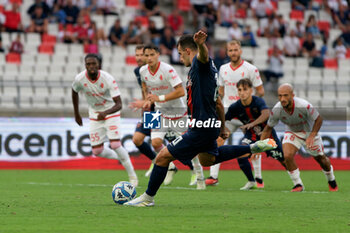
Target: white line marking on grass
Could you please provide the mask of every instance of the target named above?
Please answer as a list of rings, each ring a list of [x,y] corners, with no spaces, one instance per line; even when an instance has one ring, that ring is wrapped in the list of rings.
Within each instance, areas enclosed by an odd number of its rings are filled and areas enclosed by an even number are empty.
[[[320,194],[326,194],[330,192],[322,191],[303,191],[299,193],[305,193]],[[281,192],[288,193],[292,193],[289,191],[283,191]]]
[[[33,185],[50,186],[69,186],[71,187],[76,186],[80,186],[97,187],[113,187],[113,185],[105,184],[73,184],[59,183],[55,183],[41,182],[43,183],[37,182],[26,182],[28,183],[23,183],[26,184]],[[175,187],[164,186],[160,187],[163,189],[167,189],[188,190],[196,190],[196,188],[182,187]],[[137,188],[142,188],[142,186],[138,186]]]

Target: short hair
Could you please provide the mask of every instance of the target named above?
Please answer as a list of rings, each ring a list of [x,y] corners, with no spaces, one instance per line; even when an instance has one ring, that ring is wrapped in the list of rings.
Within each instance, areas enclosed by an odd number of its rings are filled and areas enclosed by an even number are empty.
[[[146,49],[154,50],[159,53],[160,53],[160,51],[158,47],[156,45],[152,44],[148,44],[144,46],[143,51],[145,52]]]
[[[145,46],[144,44],[140,44],[136,46],[135,51],[137,50],[141,50],[142,49],[143,50]]]
[[[239,45],[237,46],[241,47],[241,42],[238,40],[234,40],[236,39],[232,40],[228,42],[227,41],[227,45]]]
[[[177,44],[177,48],[180,45],[183,49],[188,48],[194,51],[198,50],[197,44],[195,42],[193,38],[193,35],[182,35],[179,40]]]
[[[246,78],[239,80],[236,85],[238,89],[240,85],[241,86],[245,87],[243,86],[249,86],[247,87],[252,88],[253,86],[253,85],[250,79]]]
[[[102,69],[102,60],[103,60],[101,55],[99,54],[90,53],[86,55],[84,59],[85,63],[88,58],[93,58],[97,59],[97,60],[99,64],[99,69]]]

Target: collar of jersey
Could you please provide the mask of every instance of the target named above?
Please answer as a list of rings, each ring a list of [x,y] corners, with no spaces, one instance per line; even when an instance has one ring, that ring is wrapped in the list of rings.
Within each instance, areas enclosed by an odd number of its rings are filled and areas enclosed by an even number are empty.
[[[92,80],[88,77],[87,72],[86,70],[85,75],[85,77],[92,83],[96,83],[100,77],[100,71],[98,71],[98,75],[96,80]]]
[[[154,73],[150,70],[150,66],[148,64],[148,69],[150,74],[153,76],[156,74],[159,69],[160,65],[161,62],[158,62],[158,65]]]

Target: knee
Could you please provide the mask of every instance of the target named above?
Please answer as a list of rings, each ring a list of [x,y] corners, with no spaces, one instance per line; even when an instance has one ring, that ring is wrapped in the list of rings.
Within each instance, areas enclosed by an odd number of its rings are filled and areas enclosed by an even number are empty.
[[[93,155],[98,156],[102,153],[104,149],[103,145],[100,146],[91,148],[93,149],[92,150]]]
[[[163,148],[158,154],[156,158],[155,163],[156,165],[164,167],[168,166],[170,162],[174,160],[170,153],[168,152],[167,148]]]
[[[121,147],[121,141],[119,140],[117,141],[112,141],[111,140],[110,145],[113,150],[120,148],[118,147]]]
[[[156,152],[157,151],[158,151],[163,147],[162,140],[152,140],[152,146]]]
[[[133,139],[133,144],[134,142],[135,146],[141,146],[143,142],[143,139],[139,138],[141,137],[133,136],[132,141]]]

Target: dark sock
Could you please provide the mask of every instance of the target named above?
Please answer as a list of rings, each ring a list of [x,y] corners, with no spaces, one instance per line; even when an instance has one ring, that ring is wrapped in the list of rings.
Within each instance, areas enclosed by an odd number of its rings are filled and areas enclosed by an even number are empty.
[[[249,161],[248,157],[243,157],[245,158],[238,158],[237,160],[239,164],[240,168],[243,172],[247,178],[249,182],[250,181],[253,182],[255,181],[252,171],[251,165]]]
[[[168,169],[168,167],[161,167],[155,164],[152,171],[146,192],[148,195],[152,196],[156,195],[157,192],[164,180],[166,176]]]
[[[219,154],[219,155],[215,157],[216,159],[214,163],[215,164],[223,162],[229,160],[237,158],[245,154],[249,153],[250,154],[251,152],[250,147],[249,145],[243,146],[239,146],[225,145],[218,148]]]
[[[191,160],[187,159],[189,160],[179,160],[179,161],[190,168],[190,170],[193,170],[192,160]]]
[[[151,160],[153,160],[156,156],[155,152],[153,151],[148,143],[144,142],[139,146],[137,146],[137,147],[141,153],[145,155]]]

